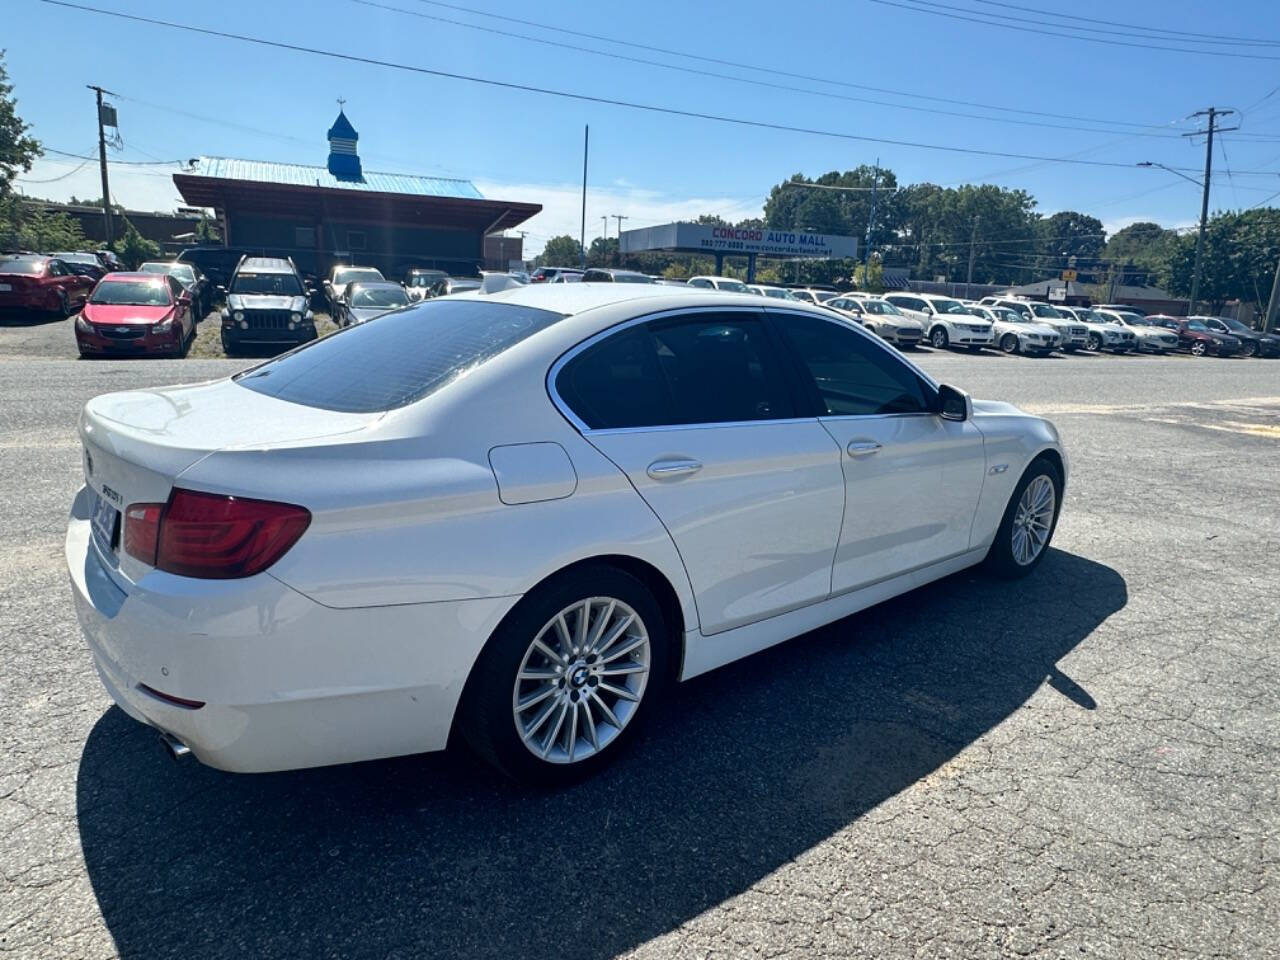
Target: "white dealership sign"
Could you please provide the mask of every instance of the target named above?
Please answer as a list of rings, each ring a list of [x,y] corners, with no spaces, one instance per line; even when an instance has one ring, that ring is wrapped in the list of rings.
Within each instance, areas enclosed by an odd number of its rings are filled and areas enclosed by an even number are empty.
[[[741,228],[708,224],[673,223],[652,227],[623,231],[620,237],[620,249],[623,254],[659,250],[675,250],[742,255],[754,254],[778,257],[808,257],[822,259],[855,258],[857,254],[857,239],[852,237],[765,228]]]

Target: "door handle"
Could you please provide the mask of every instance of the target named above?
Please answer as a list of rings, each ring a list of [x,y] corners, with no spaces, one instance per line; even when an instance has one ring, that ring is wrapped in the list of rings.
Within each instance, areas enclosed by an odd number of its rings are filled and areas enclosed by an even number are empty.
[[[852,457],[858,457],[870,455],[877,452],[881,449],[882,445],[878,442],[870,440],[858,441],[856,440],[849,443],[847,447],[848,454]]]
[[[648,476],[655,480],[666,480],[694,474],[702,468],[702,464],[698,461],[691,459],[670,459],[656,461],[650,464],[647,469]]]

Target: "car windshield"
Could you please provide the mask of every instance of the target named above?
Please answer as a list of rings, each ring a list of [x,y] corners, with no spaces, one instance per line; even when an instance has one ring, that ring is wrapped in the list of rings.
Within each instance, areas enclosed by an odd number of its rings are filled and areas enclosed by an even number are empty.
[[[790,291],[782,288],[771,287],[762,288],[766,297],[795,301],[798,300]]]
[[[867,313],[881,315],[902,315],[896,306],[886,301],[871,300],[867,300],[862,303],[863,308]]]
[[[1223,323],[1229,330],[1240,332],[1253,332],[1250,327],[1238,320],[1230,318],[1219,318],[1219,322]]]
[[[1063,315],[1055,308],[1046,304],[1034,304],[1030,307],[1036,317],[1051,319],[1062,319]]]
[[[621,283],[653,283],[654,281],[646,275],[640,274],[629,274],[619,273],[613,275],[613,281]],[[748,292],[745,287],[744,285],[744,292]]]
[[[52,254],[55,257],[64,261],[97,266],[101,266],[100,262],[97,257],[91,254],[69,252]]]
[[[235,382],[248,389],[289,402],[340,412],[369,413],[396,409],[424,398],[562,318],[558,313],[513,305],[476,300],[443,298],[429,300],[379,318],[376,323],[356,325],[235,376]]]
[[[1006,308],[991,308],[997,319],[1005,322],[1020,323],[1027,323],[1032,322],[1030,318],[1023,315],[1012,309]]]
[[[1148,326],[1152,324],[1144,317],[1134,314],[1122,313],[1118,315],[1123,323],[1132,326]]]
[[[150,280],[109,280],[101,282],[95,287],[89,302],[93,304],[106,305],[156,306],[167,306],[171,302],[168,284],[160,279]]]
[[[408,301],[407,295],[403,289],[397,285],[371,287],[358,286],[353,289],[351,305],[356,308],[385,307],[394,307],[406,305]]]
[[[373,268],[341,268],[335,271],[333,282],[334,287],[342,286],[355,281],[361,281],[380,280],[384,279],[380,272]]]
[[[1187,328],[1195,331],[1208,332],[1208,329],[1204,323],[1198,320],[1189,320],[1186,324]]]
[[[424,288],[444,278],[442,274],[436,274],[416,273],[410,275],[407,285],[418,288]]]
[[[718,289],[724,291],[743,293],[748,293],[750,292],[745,284],[739,281],[731,279],[719,278],[715,284]]]
[[[941,298],[937,298],[930,301],[935,310],[939,313],[946,314],[968,314],[969,312],[966,306],[959,301]]]
[[[147,273],[162,274],[167,273],[169,265],[161,262],[146,262],[141,264],[138,268],[139,272]]]
[[[0,263],[0,274],[43,275],[46,261],[27,259],[14,259]]]
[[[234,294],[252,295],[300,296],[302,292],[298,279],[293,274],[279,273],[256,274],[250,273],[237,273],[233,280],[230,292]]]

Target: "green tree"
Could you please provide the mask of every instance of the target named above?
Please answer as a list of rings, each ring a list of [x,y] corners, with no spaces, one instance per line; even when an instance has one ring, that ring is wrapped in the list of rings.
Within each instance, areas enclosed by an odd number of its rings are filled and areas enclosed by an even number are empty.
[[[548,240],[542,253],[535,259],[538,266],[579,266],[582,260],[582,249],[580,243],[570,235],[559,235]]]
[[[587,250],[586,260],[587,266],[604,267],[615,266],[619,261],[619,238],[613,238],[595,237]]]
[[[1042,276],[1056,276],[1063,269],[1072,266],[1086,267],[1100,257],[1105,245],[1105,232],[1102,222],[1093,216],[1073,211],[1061,211],[1038,221],[1037,232],[1042,240],[1040,252],[1041,258]]]
[[[17,113],[17,104],[4,62],[5,51],[0,50],[0,198],[11,193],[14,176],[29,171],[34,160],[42,155],[41,144],[27,133],[30,128]]]
[[[1280,208],[1261,208],[1239,212],[1218,213],[1210,219],[1206,227],[1199,292],[1200,301],[1207,301],[1216,313],[1228,299],[1264,305],[1268,299],[1280,250]],[[1169,260],[1169,291],[1176,296],[1189,296],[1192,283],[1196,237],[1194,233],[1177,238]]]
[[[1110,263],[1120,267],[1135,266],[1145,271],[1151,283],[1158,286],[1168,285],[1170,261],[1178,245],[1178,233],[1174,230],[1164,228],[1153,222],[1141,221],[1126,226],[1111,236],[1103,250],[1103,256]]]
[[[203,215],[198,222],[195,231],[198,245],[213,245],[221,243],[221,237],[215,220]]]
[[[129,269],[136,269],[142,262],[158,258],[161,254],[161,249],[158,244],[143,237],[127,218],[122,218],[123,232],[113,246],[115,252]]]

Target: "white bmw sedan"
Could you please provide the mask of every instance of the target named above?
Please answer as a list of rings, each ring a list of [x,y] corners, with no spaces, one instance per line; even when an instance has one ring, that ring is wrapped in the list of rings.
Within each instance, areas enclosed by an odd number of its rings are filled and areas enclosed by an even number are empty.
[[[554,783],[586,774],[614,755],[651,712],[662,689],[979,562],[1003,577],[1025,576],[1043,559],[1061,509],[1067,465],[1056,429],[1046,420],[939,385],[882,341],[824,309],[745,295],[653,285],[573,284],[431,299],[346,330],[218,382],[98,396],[85,406],[80,422],[85,484],[73,502],[65,547],[79,619],[106,689],[127,714],[160,731],[172,749],[224,770],[265,772],[443,749],[453,733],[516,779]]]

